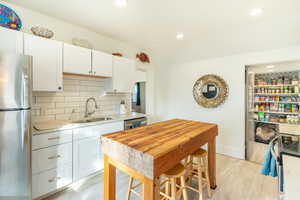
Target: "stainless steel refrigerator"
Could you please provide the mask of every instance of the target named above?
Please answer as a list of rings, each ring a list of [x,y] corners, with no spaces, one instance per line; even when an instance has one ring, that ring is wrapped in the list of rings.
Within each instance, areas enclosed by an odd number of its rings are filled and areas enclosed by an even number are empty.
[[[32,76],[31,57],[22,55],[17,55],[1,52],[0,53],[0,200],[31,200],[31,139],[30,102],[31,96]]]

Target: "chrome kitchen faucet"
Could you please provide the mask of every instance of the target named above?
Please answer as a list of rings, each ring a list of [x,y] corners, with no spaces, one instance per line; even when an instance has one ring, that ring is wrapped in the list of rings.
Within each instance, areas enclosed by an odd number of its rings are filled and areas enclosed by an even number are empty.
[[[85,113],[84,117],[86,118],[90,116],[96,112],[96,109],[98,109],[98,106],[95,98],[93,97],[91,97],[87,99],[86,102],[85,109]],[[90,101],[94,101],[95,105],[95,109],[93,111],[89,112],[88,107],[89,100]]]

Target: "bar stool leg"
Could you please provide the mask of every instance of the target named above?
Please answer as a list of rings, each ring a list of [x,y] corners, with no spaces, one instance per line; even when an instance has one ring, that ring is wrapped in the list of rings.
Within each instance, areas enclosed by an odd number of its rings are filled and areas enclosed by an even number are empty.
[[[188,196],[185,182],[185,177],[183,176],[180,177],[181,182],[181,186],[183,189],[182,188],[183,198],[184,200],[188,200]]]
[[[176,179],[175,178],[171,178],[171,200],[176,200]]]
[[[190,155],[188,161],[189,165],[187,171],[188,181],[188,185],[190,185],[191,187],[192,182],[193,172],[192,174],[193,168],[193,157],[191,156]]]
[[[201,166],[200,162],[201,164],[201,159],[199,159],[199,162],[197,166],[198,176],[198,182],[199,196],[199,200],[203,200],[203,190],[202,186],[203,188],[202,181],[202,171]]]
[[[208,196],[211,197],[211,190],[210,186],[211,188],[209,176],[208,167],[207,168],[208,164],[207,157],[204,158],[204,163],[206,167],[205,168],[205,176],[207,184],[207,188]]]
[[[165,184],[165,191],[166,195],[169,195],[170,197],[170,182],[168,179],[167,182]]]
[[[131,198],[131,191],[133,183],[133,179],[131,176],[129,182],[128,191],[127,200],[130,200]]]

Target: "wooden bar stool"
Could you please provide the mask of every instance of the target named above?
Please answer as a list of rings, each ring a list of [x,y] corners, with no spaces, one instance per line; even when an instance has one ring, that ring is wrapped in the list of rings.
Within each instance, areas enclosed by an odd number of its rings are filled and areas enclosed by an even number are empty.
[[[167,200],[165,199],[172,200],[176,200],[176,198],[182,195],[183,195],[183,200],[188,200],[187,187],[186,189],[185,175],[186,173],[184,165],[180,164],[179,164],[162,175],[165,179],[161,184],[160,182],[160,186],[164,186],[164,192],[160,191],[161,200]],[[131,199],[131,194],[135,194],[136,195],[142,199],[141,195],[136,191],[134,190],[138,187],[142,185],[141,183],[134,185],[134,178],[130,177],[128,189],[128,193],[127,198],[129,200]],[[179,186],[175,180],[180,179],[180,184]]]
[[[208,161],[207,159],[208,155],[207,151],[201,148],[200,149],[193,153],[190,157],[189,162],[186,166],[187,173],[189,177],[190,182],[190,184],[193,178],[197,178],[198,182],[198,189],[196,189],[190,186],[187,186],[187,188],[199,193],[199,200],[203,200],[203,186],[207,187],[208,196],[211,197],[210,182],[209,178],[208,165]]]
[[[163,177],[165,177],[165,179],[161,184],[161,186],[165,185],[165,192],[161,191],[160,194],[162,198],[160,199],[163,200],[167,199],[170,200],[176,200],[176,198],[182,195],[184,200],[188,200],[188,196],[187,191],[185,179],[185,173],[186,173],[184,165],[180,164],[178,164],[173,168],[169,170],[165,173],[164,172]],[[180,179],[180,184],[179,186],[176,182],[177,179]]]
[[[130,177],[128,189],[127,200],[130,200],[131,198],[131,194],[135,194],[136,196],[140,197],[141,200],[142,198],[141,194],[134,190],[136,189],[136,188],[142,185],[142,183],[139,183],[134,185],[134,178],[132,177]]]

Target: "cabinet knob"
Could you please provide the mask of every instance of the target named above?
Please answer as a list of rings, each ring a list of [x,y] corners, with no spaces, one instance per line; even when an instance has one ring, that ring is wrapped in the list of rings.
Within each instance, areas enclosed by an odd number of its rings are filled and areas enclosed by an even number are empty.
[[[63,88],[60,86],[59,85],[58,90],[61,90]]]

